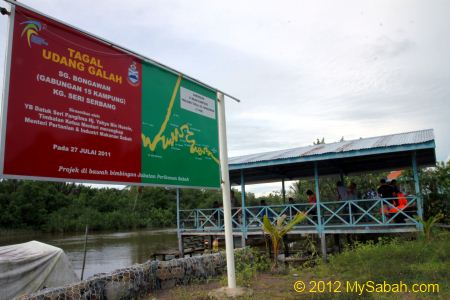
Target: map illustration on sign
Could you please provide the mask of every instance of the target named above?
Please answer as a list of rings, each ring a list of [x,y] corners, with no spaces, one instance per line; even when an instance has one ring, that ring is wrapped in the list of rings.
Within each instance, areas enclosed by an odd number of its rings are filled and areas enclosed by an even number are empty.
[[[142,157],[142,172],[146,177],[142,179],[157,180],[161,184],[168,184],[176,180],[184,182],[199,181],[206,182],[211,185],[219,181],[219,177],[210,176],[219,168],[219,162],[217,118],[210,118],[182,107],[182,95],[180,91],[189,90],[208,99],[214,99],[216,93],[166,71],[151,65],[142,65],[143,73],[143,99],[149,99],[143,101],[142,110],[142,140],[143,144]],[[172,175],[178,173],[182,175],[176,176]],[[160,85],[167,85],[162,89]],[[154,170],[161,171],[155,174]]]

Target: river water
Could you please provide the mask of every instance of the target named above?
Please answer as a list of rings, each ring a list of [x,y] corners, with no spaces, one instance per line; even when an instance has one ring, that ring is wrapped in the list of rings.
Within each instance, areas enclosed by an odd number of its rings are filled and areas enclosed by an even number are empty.
[[[108,272],[121,268],[130,266],[136,263],[142,263],[150,259],[153,252],[177,249],[177,236],[175,230],[147,230],[143,231],[98,233],[90,233],[88,238],[86,264],[84,275],[84,279],[97,273]],[[76,273],[80,278],[82,267],[85,235],[81,234],[62,235],[35,233],[0,234],[0,246],[22,243],[35,240],[55,246],[63,249],[69,258]]]

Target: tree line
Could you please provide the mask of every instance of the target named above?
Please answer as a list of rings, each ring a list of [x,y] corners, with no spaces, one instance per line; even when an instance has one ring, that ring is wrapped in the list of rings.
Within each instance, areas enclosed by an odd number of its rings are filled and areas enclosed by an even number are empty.
[[[122,189],[110,188],[96,188],[79,184],[70,183],[21,180],[1,180],[0,185],[0,228],[9,229],[28,229],[55,232],[82,231],[88,223],[91,230],[117,230],[172,227],[176,226],[176,190],[157,187],[126,187]],[[199,205],[203,207],[212,207],[213,203],[221,198],[219,191],[185,189],[181,191],[181,209],[188,209],[194,208]]]
[[[96,188],[79,184],[55,182],[46,182],[23,180],[1,180],[0,185],[0,229],[29,229],[53,232],[83,231],[87,223],[92,230],[123,230],[130,229],[176,227],[176,189],[156,187],[126,187],[122,189],[108,188]],[[440,213],[444,213],[444,222],[449,222],[450,208],[450,162],[437,164],[435,168],[427,168],[420,171],[421,193],[424,199],[425,217]],[[221,201],[221,192],[217,190],[187,189],[180,189],[181,196],[180,209],[211,208]],[[380,178],[386,177],[387,173],[379,172],[344,177],[346,183],[355,182],[361,194],[371,189],[376,189]],[[314,180],[302,179],[293,183],[287,190],[287,197],[292,197],[296,203],[306,202],[306,189],[314,190]],[[322,199],[336,200],[336,182],[340,176],[320,177],[319,187]],[[264,199],[268,205],[284,203],[281,191],[275,191],[267,195],[258,197],[251,193],[246,193],[247,205],[258,205]],[[401,186],[410,192],[414,192],[414,184],[411,170],[405,170],[398,180]],[[240,200],[241,194],[235,189],[235,197]]]

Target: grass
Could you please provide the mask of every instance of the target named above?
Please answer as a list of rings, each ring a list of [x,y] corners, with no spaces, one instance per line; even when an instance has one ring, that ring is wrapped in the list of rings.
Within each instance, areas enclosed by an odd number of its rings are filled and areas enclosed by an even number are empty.
[[[370,293],[363,294],[366,299],[413,299],[435,298],[450,299],[450,233],[442,232],[429,242],[424,240],[404,241],[398,239],[386,240],[381,240],[376,243],[357,244],[343,253],[330,257],[328,264],[321,264],[317,267],[307,271],[316,275],[316,278],[328,278],[336,280],[353,282],[357,281],[361,283],[368,281],[394,283],[402,282],[410,286],[414,284],[431,283],[439,283],[440,293],[429,293],[416,294],[410,293],[388,294],[380,293],[376,294]]]
[[[275,275],[262,271],[265,261],[259,258],[260,264],[250,264],[251,272],[242,267],[246,263],[240,263],[237,279],[242,270],[247,273],[244,281],[237,284],[249,286],[255,294],[251,297],[242,299],[278,299],[450,299],[450,232],[439,232],[432,241],[420,240],[407,241],[399,239],[381,239],[376,242],[357,243],[347,249],[342,253],[330,256],[327,264],[319,263],[314,267],[308,267],[290,268],[287,274],[281,275]],[[357,281],[361,284],[371,280],[376,284],[385,282],[391,284],[403,282],[410,288],[415,284],[439,284],[439,293],[411,293],[403,291],[396,293],[370,293],[366,292],[359,295],[355,292],[346,293],[346,281],[352,284]],[[205,283],[177,287],[171,290],[159,292],[148,299],[208,299],[208,291],[227,284],[223,279],[215,279]],[[307,285],[307,290],[311,289],[315,282],[324,281],[321,287],[326,291],[336,289],[338,285],[336,281],[341,283],[341,293],[296,293],[293,287],[296,280],[302,280]]]

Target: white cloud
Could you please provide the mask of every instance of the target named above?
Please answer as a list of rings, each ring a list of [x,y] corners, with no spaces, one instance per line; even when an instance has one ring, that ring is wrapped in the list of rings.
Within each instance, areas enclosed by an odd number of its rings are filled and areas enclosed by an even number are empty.
[[[343,136],[348,139],[430,128],[435,128],[438,160],[444,160],[450,154],[450,143],[448,114],[450,105],[450,38],[450,2],[446,1],[330,1],[166,1],[133,1],[126,4],[122,1],[28,1],[23,2],[67,22],[162,62],[242,99],[242,103],[227,102],[227,119],[230,156],[307,145],[317,138],[325,137],[326,141],[337,141]],[[5,38],[6,17],[1,17],[0,37]],[[4,51],[3,42],[0,49]]]

